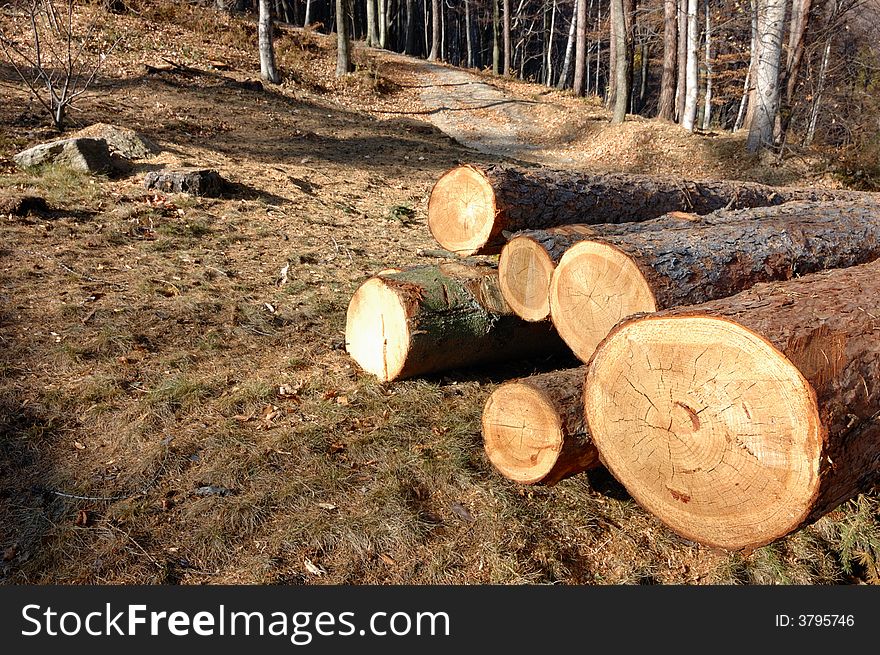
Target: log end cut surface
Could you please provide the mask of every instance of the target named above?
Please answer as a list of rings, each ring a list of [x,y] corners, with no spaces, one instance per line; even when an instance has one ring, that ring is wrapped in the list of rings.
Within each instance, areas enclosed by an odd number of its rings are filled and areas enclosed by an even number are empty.
[[[549,293],[551,280],[555,265],[545,249],[531,238],[525,237],[514,237],[503,248],[499,261],[499,284],[503,295],[515,314],[528,321],[540,321],[548,318],[550,314]]]
[[[526,385],[513,382],[498,387],[489,398],[484,409],[482,420],[482,428],[485,450],[492,464],[508,479],[525,484],[532,484],[540,481],[548,475],[555,465],[563,445],[563,435],[558,412],[550,400],[538,391]]]
[[[656,301],[648,282],[630,258],[618,249],[600,242],[584,241],[570,248],[561,259],[552,276],[549,301],[552,320],[559,334],[579,359],[587,362],[600,342],[621,319],[636,313],[657,311]]]
[[[433,187],[428,204],[428,226],[435,240],[446,249],[464,256],[475,253],[489,240],[494,228],[496,210],[494,192],[489,182],[481,172],[469,166],[461,166],[453,169],[444,174]]]
[[[410,341],[410,337],[406,311],[400,296],[379,278],[372,278],[359,287],[351,299],[347,311],[345,335],[346,349],[349,355],[367,372],[377,376],[382,382],[396,379],[406,362]]]
[[[803,522],[818,491],[822,435],[815,392],[797,368],[765,339],[729,320],[704,316],[682,316],[673,318],[642,317],[620,325],[597,350],[586,380],[585,409],[590,430],[605,464],[638,502],[684,537],[711,546],[735,550],[758,547],[789,533]]]

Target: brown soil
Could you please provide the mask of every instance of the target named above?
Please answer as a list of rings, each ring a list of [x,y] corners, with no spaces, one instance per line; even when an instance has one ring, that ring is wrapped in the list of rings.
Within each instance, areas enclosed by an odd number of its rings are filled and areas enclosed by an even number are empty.
[[[103,16],[104,28],[128,35],[90,94],[81,99],[72,130],[102,121],[136,129],[166,150],[121,179],[91,178],[56,169],[23,174],[9,163],[15,151],[56,136],[7,65],[0,64],[3,92],[14,101],[0,103],[0,197],[44,196],[51,212],[1,216],[4,238],[0,250],[0,502],[0,579],[8,583],[561,583],[577,584],[763,582],[825,583],[874,579],[879,540],[874,496],[866,496],[786,540],[743,556],[712,551],[684,541],[639,509],[606,471],[581,474],[550,488],[522,488],[496,474],[482,451],[480,433],[481,405],[498,382],[576,361],[533,361],[384,385],[360,371],[344,352],[344,311],[354,290],[371,272],[439,261],[425,223],[426,197],[437,176],[460,162],[498,160],[458,145],[432,125],[419,87],[431,80],[422,63],[358,49],[359,72],[343,80],[332,79],[334,48],[326,37],[283,26],[277,45],[284,82],[279,88],[259,84],[254,24],[199,8],[159,3],[138,16]],[[560,153],[576,152],[603,169],[644,170],[797,181],[810,179],[791,165],[779,169],[734,158],[733,137],[685,135],[676,128],[638,119],[608,130],[596,104],[530,85],[479,77],[525,100],[538,97]],[[150,169],[185,165],[215,168],[235,185],[223,199],[198,199],[144,191],[141,176]],[[168,72],[145,72],[169,60],[179,65]]]

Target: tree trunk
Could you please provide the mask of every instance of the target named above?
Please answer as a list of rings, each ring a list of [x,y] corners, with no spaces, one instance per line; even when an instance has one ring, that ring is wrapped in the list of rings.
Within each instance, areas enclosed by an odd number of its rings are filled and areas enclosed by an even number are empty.
[[[758,29],[758,9],[757,0],[750,0],[751,36],[750,59],[749,67],[747,75],[747,82],[746,91],[747,95],[746,110],[745,114],[739,128],[751,125],[756,103],[756,87],[755,83],[757,67],[761,45],[759,40]]]
[[[764,148],[772,146],[775,119],[779,105],[779,75],[783,28],[787,0],[761,0],[758,4],[759,11],[758,32],[759,48],[755,79],[755,87],[756,100],[754,113],[750,124],[746,147],[748,152],[757,152]]]
[[[377,20],[376,0],[366,0],[366,19],[367,23],[366,34],[366,45],[369,47],[377,47],[379,43]]]
[[[613,112],[611,120],[612,124],[624,122],[629,104],[631,59],[628,52],[627,43],[627,34],[625,16],[625,5],[624,0],[611,0],[611,22],[613,33],[613,39],[615,55],[614,75],[615,79]]]
[[[439,55],[439,49],[441,41],[441,23],[440,19],[441,11],[441,0],[431,0],[432,14],[432,33],[431,48],[428,57],[428,61],[436,61]]]
[[[260,58],[261,78],[273,84],[279,84],[281,80],[276,67],[274,47],[273,42],[271,8],[269,0],[259,0],[258,35],[259,54]]]
[[[305,0],[305,13],[303,23],[303,27],[307,27],[311,21],[311,6],[312,0]]]
[[[469,0],[465,0],[464,5],[465,14],[467,65],[468,68],[475,68],[474,53],[474,45],[472,37],[472,31],[471,16]]]
[[[687,131],[693,131],[695,124],[697,110],[698,90],[698,52],[699,38],[697,16],[698,0],[687,0],[687,38],[685,100],[683,113],[681,119],[681,124]]]
[[[378,0],[377,12],[378,32],[378,46],[383,49],[387,48],[388,38],[387,40],[388,26],[388,11],[387,6],[388,0]]]
[[[830,58],[833,34],[829,33],[824,46],[822,59],[818,76],[817,88],[814,95],[808,127],[804,142],[805,147],[812,144],[814,138],[825,85],[827,72]]]
[[[563,64],[557,84],[557,89],[564,89],[567,85],[569,74],[571,70],[571,61],[574,48],[575,35],[577,22],[575,9],[570,23]],[[575,2],[575,8],[577,3]]]
[[[545,60],[545,67],[544,84],[547,86],[552,86],[553,72],[553,47],[557,9],[557,1],[553,0],[552,6],[550,26],[547,41],[548,42]]]
[[[405,271],[377,275],[360,286],[351,299],[347,312],[345,334],[347,352],[366,371],[386,382],[461,367],[547,354],[560,350],[563,346],[549,324],[527,323],[514,316],[498,290],[495,268],[448,263],[438,267],[426,266]]]
[[[557,265],[550,286],[551,319],[557,331],[578,358],[587,362],[598,344],[618,321],[633,314],[695,304],[733,295],[759,282],[780,280],[829,268],[841,268],[868,262],[880,256],[880,203],[867,201],[862,203],[804,202],[789,206],[740,210],[743,220],[724,219],[680,228],[643,231],[634,229],[620,235],[609,234],[579,243],[568,249]]]
[[[510,0],[503,0],[503,46],[504,50],[503,57],[503,73],[505,76],[510,74],[511,58],[511,31],[510,8]]]
[[[585,408],[589,429],[606,465],[637,502],[686,539],[730,550],[755,549],[813,522],[860,492],[870,491],[880,475],[880,421],[876,420],[880,409],[880,360],[877,356],[877,334],[880,311],[880,261],[856,267],[824,272],[785,282],[761,285],[731,298],[625,321],[616,327],[596,353],[585,379]]]
[[[705,26],[706,33],[705,40],[705,65],[706,69],[705,80],[705,87],[704,106],[702,126],[702,130],[708,130],[711,122],[712,84],[713,82],[712,78],[713,74],[711,54],[711,42],[712,32],[710,7],[709,0],[704,0],[705,16],[706,21]]]
[[[677,0],[677,25],[678,29],[677,48],[677,64],[678,68],[677,75],[675,99],[675,118],[680,123],[684,114],[686,93],[687,61],[688,51],[687,44],[688,26],[686,9],[688,0]]]
[[[353,70],[350,49],[349,27],[347,17],[347,8],[348,0],[336,0],[336,6],[337,56],[336,77],[340,77],[347,74]]]
[[[500,42],[501,38],[500,29],[500,25],[499,0],[491,0],[492,4],[492,51],[493,73],[497,75],[501,73],[501,46]]]
[[[528,377],[499,385],[488,398],[482,414],[482,432],[485,452],[493,465],[504,477],[519,483],[552,485],[569,476],[599,466],[598,452],[589,438],[583,411],[583,386],[586,368],[578,367]]]
[[[578,96],[583,96],[585,92],[586,80],[585,76],[586,40],[587,7],[586,0],[576,0],[576,35],[575,62],[573,91]]]
[[[774,139],[777,144],[782,142],[790,124],[800,68],[803,57],[805,36],[808,26],[812,0],[793,0],[790,25],[786,64],[783,71],[782,82],[785,92],[781,102],[777,118]]]
[[[417,19],[417,7],[416,0],[406,0],[405,46],[405,54],[413,56],[417,56],[417,39],[416,35]]]
[[[454,168],[446,172],[433,187],[428,201],[428,226],[434,238],[445,248],[461,255],[499,253],[505,241],[504,233],[582,223],[587,224],[644,221],[672,211],[689,211],[702,215],[724,207],[739,208],[773,205],[792,200],[833,199],[842,200],[864,198],[865,193],[790,187],[771,187],[752,183],[728,181],[694,181],[671,177],[618,174],[592,174],[576,171],[556,171],[548,169],[522,169],[498,166],[481,167],[468,165]]]
[[[618,235],[633,230],[665,229],[688,224],[681,221],[699,224],[704,217],[684,212],[671,212],[658,218],[639,223],[602,224],[592,225],[576,224],[538,230],[527,230],[514,233],[501,250],[498,268],[501,293],[515,314],[527,321],[539,321],[550,318],[549,292],[553,272],[566,251],[578,243],[611,234]]]

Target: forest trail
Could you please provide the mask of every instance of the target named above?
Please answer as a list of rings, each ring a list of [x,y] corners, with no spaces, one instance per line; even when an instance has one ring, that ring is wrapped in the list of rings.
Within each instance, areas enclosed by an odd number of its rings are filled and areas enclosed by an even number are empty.
[[[420,81],[419,98],[426,118],[439,129],[463,145],[485,154],[561,167],[567,167],[579,162],[570,153],[560,151],[546,130],[548,113],[555,113],[561,121],[568,108],[538,95],[526,96],[488,80],[480,75],[463,69],[396,54],[382,53],[388,59],[398,59],[411,67]]]

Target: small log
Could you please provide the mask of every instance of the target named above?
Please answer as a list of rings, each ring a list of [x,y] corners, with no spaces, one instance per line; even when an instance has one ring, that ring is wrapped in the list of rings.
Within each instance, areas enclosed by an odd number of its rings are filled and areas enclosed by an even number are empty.
[[[499,282],[502,293],[515,314],[528,321],[539,321],[550,318],[549,290],[553,271],[566,251],[579,242],[607,234],[621,234],[634,227],[645,226],[641,229],[662,229],[674,226],[682,221],[698,224],[703,217],[685,212],[672,212],[663,216],[641,224],[635,223],[586,225],[577,224],[539,230],[528,230],[514,233],[502,249],[499,260]]]
[[[554,271],[550,287],[551,319],[559,334],[580,360],[587,362],[598,344],[618,321],[632,314],[695,304],[732,295],[760,282],[782,280],[825,269],[842,268],[868,262],[880,256],[880,205],[875,203],[801,202],[779,207],[759,208],[741,212],[753,220],[731,221],[712,218],[684,227],[657,230],[643,229],[646,224],[637,224],[622,235],[609,234],[580,242],[567,250]]]
[[[462,255],[499,253],[505,241],[503,233],[573,224],[615,223],[647,220],[675,210],[703,214],[723,208],[733,209],[775,205],[794,200],[852,200],[872,194],[822,189],[772,187],[746,182],[720,181],[693,181],[670,177],[618,174],[589,174],[577,171],[563,171],[492,166],[484,167],[469,165],[454,168],[442,175],[431,191],[428,207],[428,225],[433,236],[442,247]]]
[[[488,398],[482,416],[482,432],[485,452],[493,465],[504,477],[519,483],[552,485],[567,477],[598,466],[598,453],[587,432],[583,408],[583,386],[586,368],[578,368],[554,371],[505,383],[496,388]]]
[[[733,550],[758,548],[811,522],[878,482],[880,471],[880,261],[856,267],[824,272],[785,282],[761,284],[735,296],[695,306],[629,318],[616,326],[595,352],[585,380],[585,410],[589,428],[604,463],[635,499],[681,536],[707,545]]]
[[[497,269],[489,266],[468,266],[453,261],[435,266],[423,266],[400,272],[383,273],[370,278],[357,289],[348,306],[345,333],[347,351],[363,369],[385,382],[461,367],[548,354],[565,348],[550,324],[526,323],[513,314],[498,289]]]

